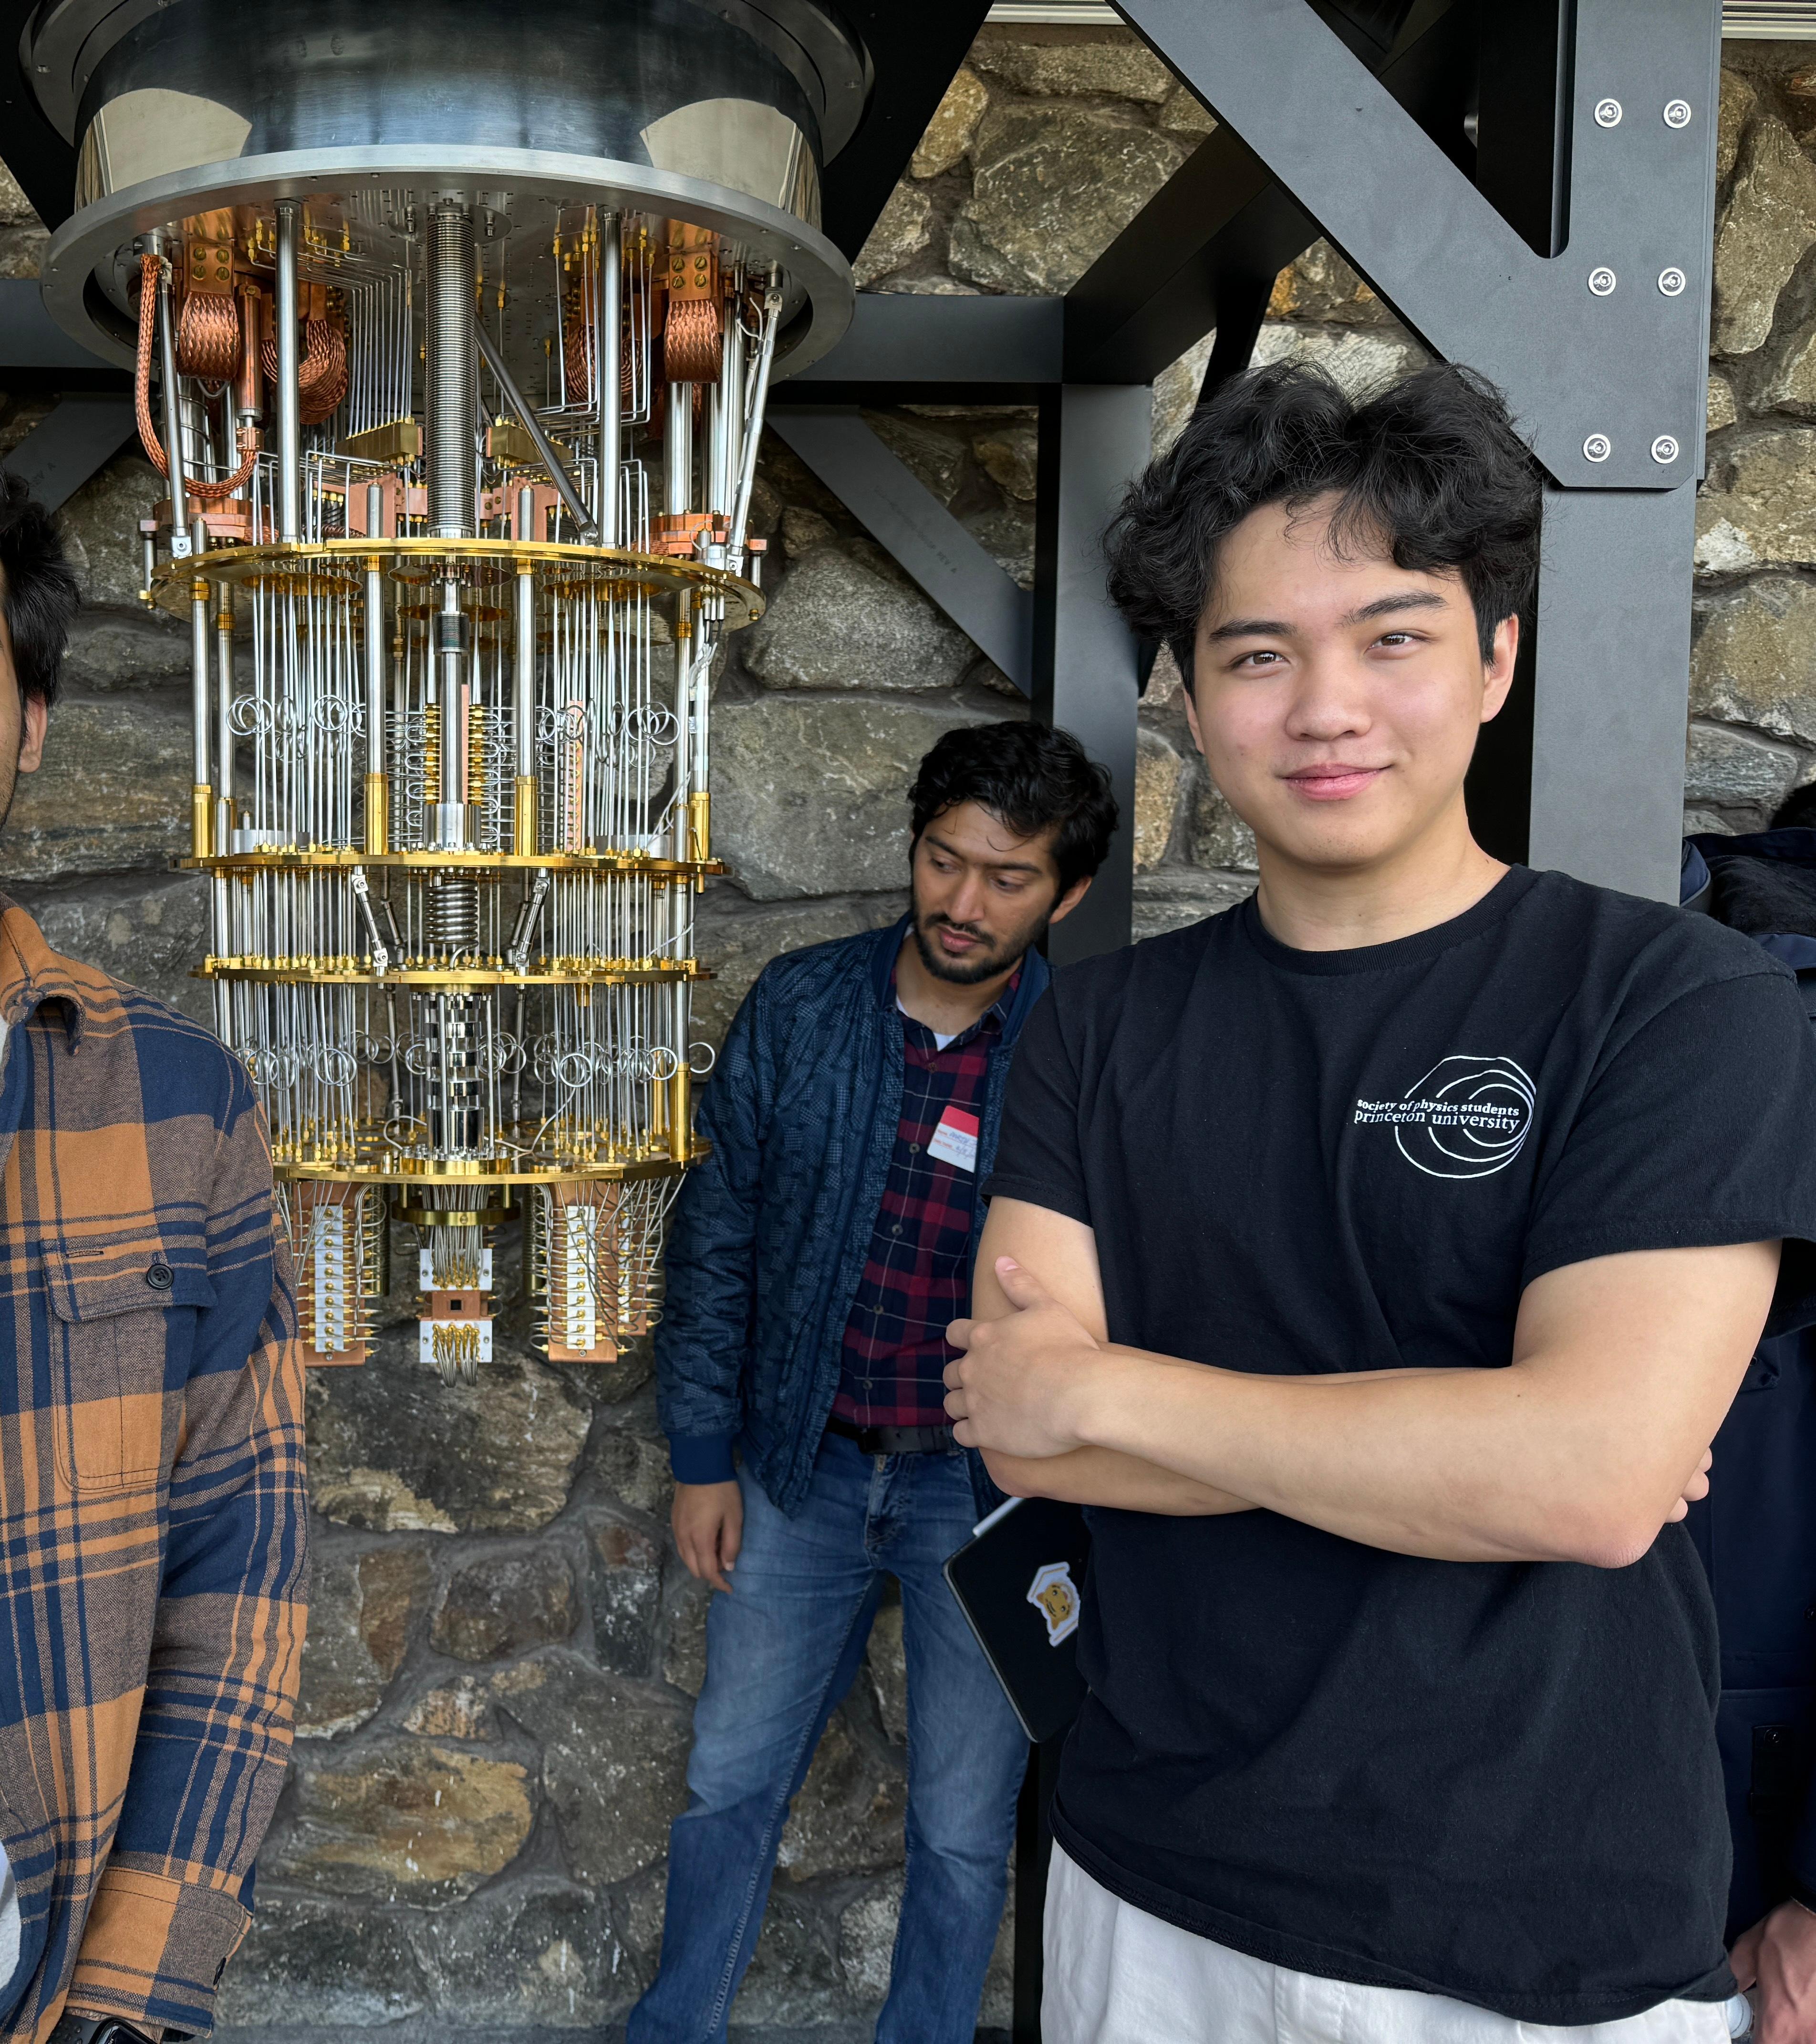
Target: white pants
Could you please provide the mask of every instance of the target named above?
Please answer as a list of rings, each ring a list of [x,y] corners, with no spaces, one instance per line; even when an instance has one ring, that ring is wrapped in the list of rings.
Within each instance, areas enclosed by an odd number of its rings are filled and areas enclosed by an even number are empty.
[[[1622,2021],[1565,2028],[1518,2022],[1439,1995],[1341,1982],[1274,1966],[1174,1927],[1111,1895],[1054,1846],[1044,1922],[1045,1986],[1042,2013],[1042,2044],[1728,2044],[1729,2027],[1722,2004],[1673,2000]]]

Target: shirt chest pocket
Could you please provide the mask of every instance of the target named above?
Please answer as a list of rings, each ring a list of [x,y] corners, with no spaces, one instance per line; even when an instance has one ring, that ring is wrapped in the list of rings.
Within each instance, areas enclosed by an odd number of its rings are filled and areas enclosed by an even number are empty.
[[[84,1255],[59,1247],[45,1251],[56,1460],[60,1475],[75,1492],[95,1492],[143,1486],[158,1479],[166,1459],[167,1386],[181,1387],[186,1379],[197,1312],[216,1304],[215,1289],[203,1270],[159,1254]]]

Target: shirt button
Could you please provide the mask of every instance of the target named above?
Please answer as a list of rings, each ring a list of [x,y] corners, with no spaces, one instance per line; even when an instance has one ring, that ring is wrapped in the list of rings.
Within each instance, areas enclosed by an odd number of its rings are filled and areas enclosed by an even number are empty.
[[[911,1154],[918,1154],[921,1146],[917,1143],[911,1143],[909,1147]]]
[[[900,1224],[895,1224],[892,1229],[892,1235],[899,1236],[902,1231]]]
[[[158,1291],[168,1291],[174,1283],[174,1273],[171,1266],[162,1262],[157,1262],[148,1266],[145,1274],[145,1281],[150,1288]]]

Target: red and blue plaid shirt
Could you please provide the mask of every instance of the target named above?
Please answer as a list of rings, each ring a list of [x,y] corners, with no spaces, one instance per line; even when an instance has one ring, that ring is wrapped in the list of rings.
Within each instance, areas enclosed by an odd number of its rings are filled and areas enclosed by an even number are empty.
[[[904,1013],[904,1089],[896,1139],[864,1270],[843,1339],[840,1385],[832,1407],[834,1416],[855,1426],[945,1427],[943,1370],[956,1352],[944,1338],[948,1323],[968,1311],[977,1174],[928,1150],[942,1120],[974,1137],[979,1125],[988,1066],[1020,977],[1019,971],[986,1015],[941,1048],[931,1029]]]

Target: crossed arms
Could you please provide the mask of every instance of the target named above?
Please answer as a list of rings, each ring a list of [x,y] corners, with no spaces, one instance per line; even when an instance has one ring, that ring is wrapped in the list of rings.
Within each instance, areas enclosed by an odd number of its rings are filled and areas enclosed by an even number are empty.
[[[971,1318],[953,1323],[949,1338],[966,1353],[947,1369],[948,1405],[960,1443],[981,1449],[994,1480],[1004,1491],[1162,1513],[1204,1515],[1264,1508],[1388,1551],[1455,1561],[1570,1561],[1612,1568],[1630,1565],[1707,1488],[1708,1450],[1766,1322],[1780,1259],[1778,1242],[1626,1253],[1573,1264],[1536,1278],[1521,1298],[1510,1367],[1281,1376],[1211,1368],[1109,1343],[1094,1233],[1078,1221],[1023,1201],[995,1200],[979,1247]]]

